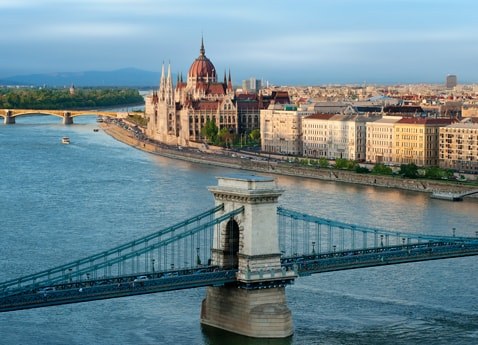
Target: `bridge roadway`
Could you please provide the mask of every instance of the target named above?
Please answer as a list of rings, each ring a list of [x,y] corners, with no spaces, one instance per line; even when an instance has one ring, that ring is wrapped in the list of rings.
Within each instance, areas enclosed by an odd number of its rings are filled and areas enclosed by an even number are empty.
[[[236,284],[239,288],[256,289],[283,286],[293,283],[293,278],[289,275],[285,275],[285,271],[294,271],[299,277],[319,273],[396,264],[478,255],[478,241],[472,242],[433,242],[384,247],[379,248],[307,255],[282,258],[282,273],[262,271],[256,272],[247,272],[245,276],[252,275],[256,276],[252,283],[245,281],[238,281],[236,277],[237,269],[221,269],[211,266],[198,267],[193,269],[173,270],[161,272],[148,272],[141,276],[122,276],[83,281],[73,281],[48,287],[39,285],[36,289],[25,290],[21,289],[4,292],[0,299],[0,312],[4,312],[50,306],[137,295],[209,286],[223,286],[229,284]],[[264,277],[263,281],[257,278]]]

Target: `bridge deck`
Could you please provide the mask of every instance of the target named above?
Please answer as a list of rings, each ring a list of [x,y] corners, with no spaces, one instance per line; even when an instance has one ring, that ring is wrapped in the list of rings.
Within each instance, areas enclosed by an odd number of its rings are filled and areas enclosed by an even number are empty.
[[[478,255],[478,242],[470,243],[458,243],[433,242],[410,245],[396,246],[363,250],[348,251],[318,255],[309,255],[297,257],[283,258],[283,264],[287,267],[295,266],[299,276],[307,276],[315,273],[319,273],[387,265],[453,258]]]
[[[176,271],[164,273],[159,272],[143,275],[144,279],[129,276],[98,280],[93,280],[81,282],[74,282],[45,287],[40,287],[33,290],[14,292],[0,298],[0,312],[4,312],[66,304],[76,303],[129,296],[209,286],[221,286],[235,281],[235,270],[219,270],[209,267],[188,272],[182,271]]]
[[[269,286],[267,282],[256,282],[244,283],[238,282],[236,277],[237,269],[221,270],[216,267],[209,266],[187,270],[182,270],[163,272],[145,273],[145,279],[139,279],[133,276],[121,276],[88,281],[75,281],[48,287],[43,286],[28,290],[8,291],[0,299],[0,312],[19,310],[113,298],[209,286],[222,286],[226,284],[236,284],[240,287],[251,289],[265,288]],[[300,277],[318,273],[414,262],[478,255],[478,241],[466,243],[452,242],[435,242],[398,246],[394,246],[370,249],[288,257],[282,259],[282,265],[285,271],[295,271]],[[288,278],[283,281],[275,282],[273,286],[284,286],[292,282]]]

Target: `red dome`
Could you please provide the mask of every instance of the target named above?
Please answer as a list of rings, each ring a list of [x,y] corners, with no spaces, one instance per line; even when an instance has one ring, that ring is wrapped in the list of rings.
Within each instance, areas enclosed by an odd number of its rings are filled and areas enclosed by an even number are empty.
[[[212,80],[216,81],[216,71],[214,66],[210,60],[205,56],[204,43],[203,45],[203,41],[201,44],[200,55],[192,64],[189,70],[188,75],[189,78],[194,77],[192,78],[204,79],[208,78],[208,81]]]

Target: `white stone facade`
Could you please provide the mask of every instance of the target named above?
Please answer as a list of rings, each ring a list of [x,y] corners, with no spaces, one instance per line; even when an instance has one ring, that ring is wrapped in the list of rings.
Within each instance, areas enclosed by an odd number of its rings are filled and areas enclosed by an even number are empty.
[[[263,151],[280,154],[297,156],[302,155],[302,118],[313,113],[311,110],[302,110],[290,105],[271,105],[268,109],[261,110],[260,113],[261,147]]]
[[[439,128],[440,133],[439,142],[439,165],[443,168],[453,169],[457,171],[468,173],[478,173],[478,122],[474,122],[469,119],[467,119],[462,122]]]
[[[361,115],[338,115],[314,114],[303,119],[303,155],[307,157],[319,158],[324,157],[328,159],[347,159],[360,161],[365,160],[366,144],[366,123],[378,119]]]

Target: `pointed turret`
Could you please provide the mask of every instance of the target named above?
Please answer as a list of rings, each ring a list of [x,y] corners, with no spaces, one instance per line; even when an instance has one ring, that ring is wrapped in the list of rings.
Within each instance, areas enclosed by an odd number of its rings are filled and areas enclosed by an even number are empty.
[[[231,73],[229,68],[228,84],[227,86],[228,90],[229,91],[233,91],[232,83],[231,78]]]
[[[161,90],[164,86],[165,80],[164,73],[165,75],[164,70],[164,60],[162,64],[162,65],[160,81],[159,90]]]
[[[165,92],[165,98],[167,102],[168,105],[172,105],[174,100],[173,87],[171,71],[171,66],[169,62],[168,67],[168,72],[165,87],[166,91]]]

